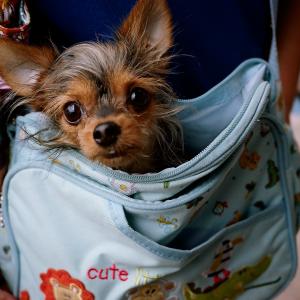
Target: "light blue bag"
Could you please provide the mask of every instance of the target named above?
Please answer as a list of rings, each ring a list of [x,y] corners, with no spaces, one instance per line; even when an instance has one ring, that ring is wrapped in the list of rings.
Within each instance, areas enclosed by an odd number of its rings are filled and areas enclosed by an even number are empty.
[[[176,168],[170,168],[156,174],[130,175],[90,162],[78,152],[66,150],[58,154],[47,151],[27,136],[40,131],[42,135],[52,134],[41,129],[48,127],[49,120],[41,113],[32,113],[17,119],[10,169],[5,181],[3,197],[3,222],[0,258],[2,270],[16,296],[21,294],[21,299],[39,299],[158,300],[173,300],[270,299],[284,289],[293,276],[297,265],[295,239],[297,224],[296,205],[300,197],[300,163],[291,136],[276,108],[277,88],[276,46],[273,40],[270,64],[258,59],[247,60],[222,82],[202,96],[195,99],[176,101],[176,105],[185,105],[179,117],[183,125],[186,148],[195,154],[194,158]],[[273,25],[275,13],[274,6],[272,11]]]

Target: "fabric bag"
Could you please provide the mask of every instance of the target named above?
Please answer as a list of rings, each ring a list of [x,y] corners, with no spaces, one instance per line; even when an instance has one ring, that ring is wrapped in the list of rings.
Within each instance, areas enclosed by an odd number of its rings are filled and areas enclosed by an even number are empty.
[[[128,174],[91,162],[76,151],[64,150],[58,154],[48,151],[27,136],[40,132],[44,138],[52,133],[44,129],[49,127],[49,120],[41,113],[31,113],[17,119],[10,168],[5,180],[3,195],[3,223],[0,253],[1,268],[15,295],[23,299],[89,299],[172,300],[271,299],[285,288],[294,275],[297,263],[295,237],[298,222],[296,208],[300,198],[299,159],[290,133],[277,109],[278,87],[278,73],[276,59],[276,43],[273,39],[270,63],[257,59],[248,59],[219,84],[202,96],[189,100],[177,100],[175,105],[183,105],[184,109],[178,116],[182,122],[186,147],[195,157],[176,168],[170,168],[155,174]],[[273,32],[275,32],[276,4],[272,3]]]

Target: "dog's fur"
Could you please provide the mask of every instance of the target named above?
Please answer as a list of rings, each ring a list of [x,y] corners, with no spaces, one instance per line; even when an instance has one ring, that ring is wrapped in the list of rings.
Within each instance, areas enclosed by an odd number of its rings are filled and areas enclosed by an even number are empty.
[[[130,172],[141,173],[158,170],[178,163],[182,145],[181,130],[175,116],[176,111],[171,104],[174,95],[165,78],[168,73],[170,57],[169,51],[173,43],[171,15],[165,0],[139,0],[116,33],[115,39],[107,43],[93,42],[83,43],[72,46],[59,55],[53,48],[23,45],[7,40],[0,40],[0,74],[17,95],[23,96],[22,104],[29,105],[33,110],[44,112],[55,124],[58,136],[44,144],[52,148],[72,147],[79,150],[88,158],[102,163],[110,167]],[[113,122],[119,126],[121,131],[115,144],[103,147],[96,143],[93,134],[96,127],[104,122]],[[73,102],[80,106],[82,116],[78,123],[70,125],[64,113],[64,107]],[[140,104],[130,102],[132,94],[138,88],[147,101]]]

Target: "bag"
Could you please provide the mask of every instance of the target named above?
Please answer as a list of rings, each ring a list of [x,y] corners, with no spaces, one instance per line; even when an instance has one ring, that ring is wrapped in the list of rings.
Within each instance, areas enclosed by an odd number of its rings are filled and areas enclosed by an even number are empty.
[[[52,133],[43,129],[49,128],[49,120],[41,113],[32,113],[17,119],[10,168],[5,180],[3,195],[3,224],[0,253],[1,268],[15,295],[23,299],[92,299],[167,300],[270,299],[283,290],[294,275],[297,263],[295,239],[297,224],[296,206],[300,198],[300,161],[290,134],[276,108],[277,88],[277,75],[274,43],[270,63],[257,59],[248,59],[223,81],[204,95],[190,100],[177,100],[175,105],[183,105],[184,109],[178,116],[182,122],[186,147],[195,158],[175,168],[170,168],[155,174],[131,175],[89,161],[75,150],[64,150],[59,153],[48,151],[27,136],[40,132],[44,138]]]

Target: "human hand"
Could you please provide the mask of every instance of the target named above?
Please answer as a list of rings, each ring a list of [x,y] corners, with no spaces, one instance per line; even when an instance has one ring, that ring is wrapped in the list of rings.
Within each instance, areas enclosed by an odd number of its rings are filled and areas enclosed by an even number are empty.
[[[16,300],[16,298],[11,294],[10,294],[7,292],[3,290],[0,290],[0,300]]]

